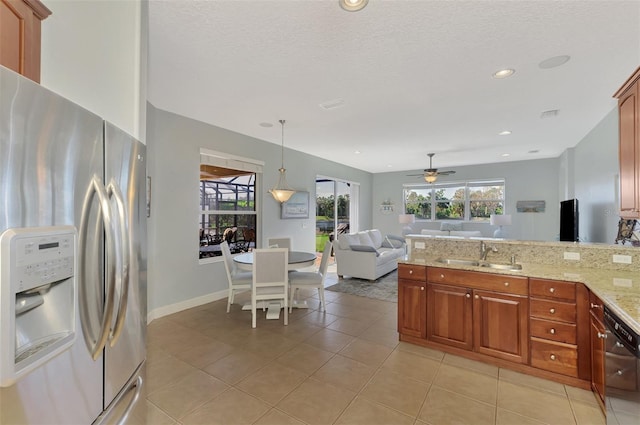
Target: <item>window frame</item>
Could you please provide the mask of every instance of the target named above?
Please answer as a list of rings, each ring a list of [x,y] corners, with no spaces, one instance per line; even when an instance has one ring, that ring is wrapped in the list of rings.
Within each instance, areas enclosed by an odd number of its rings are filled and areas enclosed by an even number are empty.
[[[407,196],[409,192],[413,190],[428,191],[425,196],[428,203],[423,202],[428,208],[430,214],[430,218],[416,218],[416,221],[431,221],[435,222],[444,221],[455,221],[477,223],[485,223],[489,224],[489,217],[483,218],[471,217],[471,203],[476,201],[485,202],[496,202],[502,204],[502,212],[497,215],[502,215],[506,214],[506,179],[502,178],[495,178],[493,179],[485,179],[440,183],[421,183],[403,184],[403,191],[402,195],[403,203],[403,213],[408,214],[413,212],[407,211]],[[445,201],[436,199],[436,191],[440,189],[449,189],[447,188],[456,189],[464,188],[464,199],[463,206],[464,212],[463,217],[438,217],[438,204],[446,202],[463,202],[450,198]],[[502,186],[503,198],[470,199],[470,192],[474,188],[487,186]]]
[[[200,160],[198,164],[199,169],[202,164],[215,165],[244,172],[248,175],[253,175],[253,196],[254,210],[224,210],[203,209],[202,200],[200,198],[198,213],[198,226],[201,230],[206,215],[244,216],[249,215],[255,216],[256,238],[255,244],[258,246],[260,238],[260,232],[257,231],[261,227],[262,211],[262,198],[261,193],[262,183],[263,161],[233,155],[201,148],[200,151]],[[222,256],[205,257],[200,258],[200,251],[198,251],[198,258],[199,264],[207,264],[220,262],[224,261]],[[202,196],[201,192],[202,188],[202,182],[199,178],[198,183],[198,188],[199,196]],[[215,182],[220,180],[209,180]]]

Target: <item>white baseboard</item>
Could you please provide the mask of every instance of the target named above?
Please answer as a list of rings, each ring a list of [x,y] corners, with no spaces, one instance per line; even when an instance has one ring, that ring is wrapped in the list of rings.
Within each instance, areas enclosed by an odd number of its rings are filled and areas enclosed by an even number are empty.
[[[160,307],[148,312],[147,317],[147,324],[151,323],[153,320],[175,313],[225,298],[228,296],[228,289],[219,291],[169,305]]]

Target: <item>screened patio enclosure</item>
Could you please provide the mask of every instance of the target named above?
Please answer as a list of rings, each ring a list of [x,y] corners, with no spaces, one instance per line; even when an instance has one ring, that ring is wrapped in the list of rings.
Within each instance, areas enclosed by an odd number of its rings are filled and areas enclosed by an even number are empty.
[[[200,258],[221,255],[219,245],[224,239],[228,242],[232,252],[248,251],[255,248],[256,236],[256,223],[255,186],[256,174],[252,173],[237,175],[243,171],[226,169],[226,173],[235,175],[224,175],[217,166],[215,175],[204,168],[207,166],[201,166],[200,195]]]

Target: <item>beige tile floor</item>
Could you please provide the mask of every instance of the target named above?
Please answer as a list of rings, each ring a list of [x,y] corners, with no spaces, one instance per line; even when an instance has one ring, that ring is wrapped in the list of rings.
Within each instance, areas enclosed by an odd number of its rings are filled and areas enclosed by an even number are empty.
[[[367,424],[474,424],[522,425],[547,424],[604,424],[604,417],[590,392],[528,376],[398,341],[396,329],[396,304],[344,294],[326,291],[327,312],[318,311],[317,293],[301,291],[301,298],[307,298],[311,308],[307,310],[294,310],[286,327],[281,320],[267,320],[259,313],[257,328],[251,329],[251,312],[241,311],[240,305],[250,298],[242,293],[228,315],[224,299],[155,320],[148,327],[147,396],[145,404],[148,424]]]

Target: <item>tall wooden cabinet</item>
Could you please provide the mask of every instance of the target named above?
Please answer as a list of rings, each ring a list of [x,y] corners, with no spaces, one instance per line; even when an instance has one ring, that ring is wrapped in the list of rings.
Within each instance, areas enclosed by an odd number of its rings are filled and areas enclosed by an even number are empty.
[[[620,172],[620,215],[625,218],[640,218],[640,67],[635,72],[613,96],[618,98],[619,118],[619,150]]]
[[[21,74],[35,81],[40,83],[41,24],[41,20],[46,19],[52,12],[38,0],[0,0],[0,64]]]

